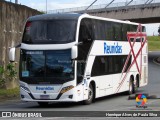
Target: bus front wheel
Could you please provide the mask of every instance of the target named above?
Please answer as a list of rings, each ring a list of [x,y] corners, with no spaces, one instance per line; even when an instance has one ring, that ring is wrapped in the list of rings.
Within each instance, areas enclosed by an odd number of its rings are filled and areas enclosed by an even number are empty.
[[[91,104],[94,98],[94,94],[93,87],[90,83],[88,91],[88,99],[84,101],[85,106],[86,105]]]

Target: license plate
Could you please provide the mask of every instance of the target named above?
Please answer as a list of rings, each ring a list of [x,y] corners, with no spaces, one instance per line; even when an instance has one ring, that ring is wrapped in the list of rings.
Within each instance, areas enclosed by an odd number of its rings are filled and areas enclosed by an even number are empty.
[[[40,95],[40,99],[50,99],[49,95]]]

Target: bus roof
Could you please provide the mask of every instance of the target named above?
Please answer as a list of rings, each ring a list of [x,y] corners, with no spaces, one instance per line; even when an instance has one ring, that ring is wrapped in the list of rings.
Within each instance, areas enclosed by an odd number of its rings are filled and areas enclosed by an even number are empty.
[[[100,20],[109,21],[120,23],[126,24],[139,25],[139,23],[133,22],[127,21],[129,20],[121,20],[109,18],[100,17],[98,16],[94,16],[87,14],[83,14],[83,16],[82,14],[83,18],[88,18]],[[143,24],[140,25],[145,26]]]
[[[59,13],[61,14],[45,14],[33,16],[28,19],[28,21],[44,20],[60,19],[73,19],[71,20],[75,19],[78,19],[80,15],[81,16],[83,14],[71,13],[63,14]]]
[[[138,25],[138,23],[127,21],[115,19],[110,18],[106,18],[95,16],[90,15],[85,13],[84,14],[74,13],[59,13],[55,14],[46,14],[38,15],[30,17],[29,17],[28,21],[44,20],[61,19],[70,19],[75,20],[73,19],[77,20],[80,16],[83,18],[88,18],[101,20],[110,21],[121,23],[128,24]],[[143,24],[142,25],[143,27]]]

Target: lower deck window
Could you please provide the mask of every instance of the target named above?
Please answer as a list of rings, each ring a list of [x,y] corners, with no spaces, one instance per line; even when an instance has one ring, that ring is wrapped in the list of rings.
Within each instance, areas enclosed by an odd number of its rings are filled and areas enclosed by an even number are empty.
[[[96,56],[92,69],[91,76],[98,76],[103,75],[114,74],[121,73],[125,65],[126,62],[126,68],[125,66],[124,72],[126,72],[128,69],[131,63],[131,56],[129,56],[129,58],[128,57],[128,55],[121,55],[117,56]],[[128,61],[127,63],[126,60],[128,59],[126,58],[130,59]]]

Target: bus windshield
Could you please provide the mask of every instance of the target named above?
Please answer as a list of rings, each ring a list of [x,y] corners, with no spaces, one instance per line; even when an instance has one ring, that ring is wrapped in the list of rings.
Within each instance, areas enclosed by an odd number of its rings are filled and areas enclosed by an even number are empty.
[[[74,78],[74,64],[71,60],[71,50],[64,50],[40,51],[31,51],[21,50],[21,75],[20,75],[23,79],[25,76],[25,78],[29,77],[30,78],[37,77],[41,77],[48,78],[49,77],[61,80],[73,80]]]
[[[76,25],[76,20],[57,20],[58,19],[54,20],[32,21],[28,21],[26,24],[22,41],[23,43],[32,44],[60,44],[69,43],[75,41]]]

